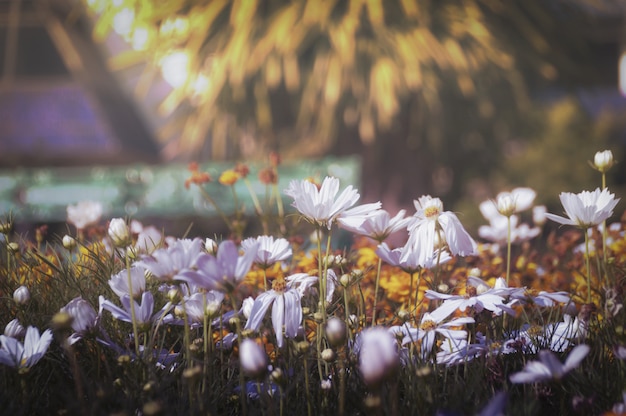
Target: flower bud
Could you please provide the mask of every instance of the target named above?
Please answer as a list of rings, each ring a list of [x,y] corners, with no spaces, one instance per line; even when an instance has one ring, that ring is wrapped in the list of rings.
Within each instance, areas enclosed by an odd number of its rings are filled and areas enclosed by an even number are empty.
[[[10,242],[7,246],[8,250],[12,252],[13,253],[15,253],[19,252],[19,244],[15,242]]]
[[[385,328],[379,327],[375,327],[361,331],[362,343],[359,356],[359,365],[361,374],[366,384],[371,386],[375,386],[379,384],[393,372],[399,364],[399,360],[396,348],[396,342],[392,335]]]
[[[498,195],[497,198],[496,204],[498,212],[502,215],[508,217],[515,213],[516,206],[514,198],[512,194],[507,192],[503,192]]]
[[[14,291],[13,296],[14,301],[19,305],[24,305],[29,302],[30,298],[30,293],[27,287],[25,286],[20,286],[19,288]]]
[[[254,300],[252,297],[248,297],[242,302],[242,306],[241,311],[243,315],[246,319],[249,319],[252,308],[254,304]]]
[[[205,251],[209,254],[215,255],[217,252],[218,246],[216,242],[212,239],[210,238],[206,238],[204,246],[205,247]]]
[[[16,318],[12,320],[6,326],[4,330],[4,335],[8,337],[15,338],[19,338],[23,337],[25,333],[25,329]]]
[[[72,250],[76,247],[76,240],[72,237],[68,235],[65,235],[62,240],[62,244],[64,248],[71,251]]]
[[[335,354],[333,350],[329,348],[327,348],[323,350],[320,355],[321,355],[322,360],[329,363],[333,361],[335,358]]]
[[[326,335],[328,340],[331,345],[336,346],[341,345],[345,341],[346,335],[346,330],[345,323],[340,319],[336,317],[332,317],[328,319],[326,326]]]
[[[108,234],[114,244],[118,247],[127,247],[131,243],[131,239],[130,230],[128,226],[125,221],[121,218],[115,218],[110,221],[108,230]]]
[[[605,151],[600,151],[595,154],[594,159],[594,167],[599,171],[603,173],[607,171],[612,167],[614,163],[613,156],[611,150],[603,150]]]
[[[533,221],[536,226],[542,226],[545,224],[547,217],[546,218],[547,209],[545,205],[539,205],[533,207],[532,212]]]
[[[239,350],[239,355],[241,366],[244,372],[253,377],[261,376],[267,370],[268,364],[268,359],[266,354],[262,347],[252,340],[248,338],[242,341]]]

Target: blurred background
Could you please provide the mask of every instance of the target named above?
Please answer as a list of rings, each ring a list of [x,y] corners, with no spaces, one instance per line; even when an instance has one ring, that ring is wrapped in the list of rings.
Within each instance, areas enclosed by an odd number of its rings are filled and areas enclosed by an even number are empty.
[[[609,173],[608,184],[615,193],[625,191],[626,123],[626,2],[619,0],[238,0],[0,0],[0,213],[14,212],[18,221],[37,223],[64,221],[66,205],[85,199],[102,199],[109,214],[166,219],[206,214],[204,206],[183,190],[187,163],[193,161],[215,174],[241,160],[262,168],[272,151],[282,155],[281,180],[332,173],[359,187],[364,202],[379,200],[392,214],[402,207],[414,213],[413,200],[424,194],[441,197],[447,210],[457,211],[472,235],[484,221],[476,207],[482,201],[517,186],[529,186],[538,191],[537,203],[546,204],[551,212],[562,213],[558,193],[591,190],[600,185],[600,175],[587,164],[598,150],[611,149],[618,163]]]

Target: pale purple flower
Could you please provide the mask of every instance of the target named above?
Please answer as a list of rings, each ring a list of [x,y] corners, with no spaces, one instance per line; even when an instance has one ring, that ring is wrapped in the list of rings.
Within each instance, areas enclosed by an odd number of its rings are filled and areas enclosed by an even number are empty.
[[[160,319],[166,315],[171,308],[171,303],[168,302],[161,310],[153,314],[154,308],[154,299],[152,293],[148,292],[144,292],[141,297],[141,305],[133,300],[134,304],[135,318],[137,325],[149,325],[153,322]],[[99,297],[99,311],[106,310],[112,314],[114,318],[122,321],[132,323],[131,300],[128,295],[124,295],[120,300],[123,308],[119,307],[102,296]]]
[[[177,311],[183,311],[187,315],[188,321],[192,328],[202,325],[204,321],[205,315],[212,318],[220,308],[224,298],[224,294],[218,291],[210,291],[206,292],[198,292],[194,293],[189,296],[185,296],[183,304],[176,306]],[[174,323],[180,324],[185,323],[182,320]]]
[[[120,298],[126,295],[130,295],[129,284],[129,272],[131,282],[132,294],[134,298],[139,298],[146,288],[146,281],[145,272],[147,271],[136,263],[129,269],[124,269],[116,274],[112,275],[108,282],[109,285],[115,294]]]
[[[359,366],[361,374],[366,384],[371,385],[377,385],[392,373],[399,364],[399,358],[396,346],[396,342],[388,330],[382,327],[371,327],[360,332],[358,342],[360,343],[359,354]]]
[[[410,218],[404,218],[407,211],[401,210],[392,218],[386,210],[378,209],[360,216],[352,215],[354,216],[339,217],[338,222],[340,227],[357,234],[365,236],[374,240],[380,243],[384,241],[390,235],[395,232],[405,228],[413,220]]]
[[[12,367],[21,371],[26,371],[40,361],[46,352],[52,340],[53,335],[50,329],[45,330],[41,335],[37,328],[29,326],[26,331],[25,339],[23,344],[14,338],[0,335],[0,363]]]
[[[531,296],[532,302],[541,307],[550,307],[554,306],[559,303],[566,304],[570,302],[570,294],[564,291],[552,292],[540,291],[537,295]]]
[[[178,239],[173,242],[166,248],[157,249],[150,256],[143,256],[141,260],[134,264],[143,267],[147,270],[157,279],[163,281],[171,281],[179,278],[181,273],[196,266],[196,262],[203,251],[203,241],[197,238],[192,240],[188,239]]]
[[[615,195],[609,192],[605,187],[602,191],[598,187],[594,192],[584,191],[578,194],[563,192],[559,196],[568,218],[548,213],[546,214],[547,218],[564,225],[571,225],[585,229],[600,224],[611,216],[615,207],[620,199],[615,199]]]
[[[338,196],[340,183],[338,178],[330,177],[326,177],[319,188],[313,183],[307,180],[292,180],[284,193],[294,199],[292,205],[310,222],[321,226],[325,225],[330,230],[334,221],[343,213],[355,204],[360,197],[359,192],[350,185],[346,187]],[[349,212],[350,216],[360,214],[380,208],[380,203],[368,204],[356,210]]]
[[[297,335],[299,327],[302,321],[302,310],[299,292],[293,288],[286,290],[286,282],[279,280],[274,280],[272,285],[273,289],[260,294],[255,300],[248,320],[245,327],[247,329],[258,330],[266,313],[270,306],[272,306],[272,323],[279,348],[283,346],[283,325],[285,328],[285,336],[288,338],[293,338]]]
[[[78,230],[82,230],[88,226],[93,224],[99,221],[103,213],[103,207],[101,203],[97,201],[81,201],[76,204],[67,206],[67,219],[68,223],[73,224]]]
[[[72,300],[65,306],[59,310],[68,314],[72,319],[71,325],[74,333],[69,336],[68,343],[71,345],[80,340],[88,332],[97,326],[98,315],[90,303],[80,297],[77,297]]]
[[[463,227],[461,223],[454,213],[447,211],[443,211],[443,205],[440,199],[429,196],[424,196],[414,202],[417,211],[413,223],[408,227],[410,235],[407,243],[413,246],[414,251],[417,255],[417,264],[424,265],[432,258],[437,237],[444,237],[451,255],[459,255],[464,256],[476,254],[476,243]],[[413,253],[405,252],[400,260],[404,261]],[[440,229],[443,235],[439,234]]]
[[[143,253],[150,254],[162,244],[163,240],[163,233],[153,226],[145,227],[141,226],[137,233],[137,238],[134,246],[136,253]]]
[[[256,256],[258,247],[258,242],[249,246],[241,257],[236,245],[232,240],[226,240],[219,245],[216,255],[206,253],[202,254],[196,260],[197,270],[188,270],[180,274],[178,278],[182,280],[208,290],[219,290],[225,292],[230,292],[235,289],[245,276],[249,270]]]
[[[292,250],[287,240],[283,238],[274,239],[274,237],[272,236],[263,235],[256,238],[247,238],[241,242],[241,247],[244,252],[253,247],[258,247],[254,261],[255,263],[264,268],[266,268],[276,263],[288,259],[292,254]]]
[[[578,366],[590,351],[589,345],[581,344],[572,349],[564,364],[563,364],[553,352],[546,350],[539,351],[539,361],[532,361],[527,363],[522,371],[512,374],[509,378],[512,383],[535,383],[554,380],[560,380],[569,372]]]

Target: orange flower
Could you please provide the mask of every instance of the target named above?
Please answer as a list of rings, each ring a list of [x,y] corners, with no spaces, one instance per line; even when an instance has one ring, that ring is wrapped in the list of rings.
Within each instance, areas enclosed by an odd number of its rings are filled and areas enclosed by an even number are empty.
[[[239,179],[240,178],[240,174],[234,170],[228,170],[224,171],[220,176],[218,181],[223,185],[227,186],[231,186],[235,184]]]
[[[185,180],[185,188],[188,189],[192,183],[198,185],[205,183],[211,182],[213,180],[207,172],[200,172],[197,162],[192,162],[188,165],[188,169],[191,173],[191,177]]]

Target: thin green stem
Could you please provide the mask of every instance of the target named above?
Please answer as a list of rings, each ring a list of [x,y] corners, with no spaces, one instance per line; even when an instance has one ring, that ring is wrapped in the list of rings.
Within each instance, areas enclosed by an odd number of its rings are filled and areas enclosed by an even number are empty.
[[[507,254],[506,275],[506,280],[507,288],[509,285],[510,274],[511,252],[511,218],[509,215],[507,218]]]
[[[380,276],[382,265],[382,259],[379,257],[378,261],[376,278],[375,281],[375,289],[374,298],[371,327],[372,325],[372,327],[376,325],[376,312],[378,295],[379,285]]]
[[[240,398],[242,409],[242,414],[247,416],[247,397],[246,388],[243,369],[241,365],[241,361],[240,359],[239,377],[239,381],[241,393],[240,394]],[[240,344],[242,340],[242,335],[241,324],[237,316],[235,320],[237,335],[237,339]],[[232,307],[235,312],[238,310],[236,302],[234,297],[231,292],[228,295],[230,299]]]
[[[131,272],[130,257],[128,253],[125,253],[125,260],[127,272],[128,292],[130,299],[131,318],[133,331],[135,350],[136,356],[139,357],[139,339],[135,308],[135,302],[133,293],[132,278]]]
[[[591,302],[591,281],[590,262],[589,243],[589,239],[587,231],[587,229],[584,230],[585,244],[585,257],[586,263],[587,285],[587,303],[590,304]]]

